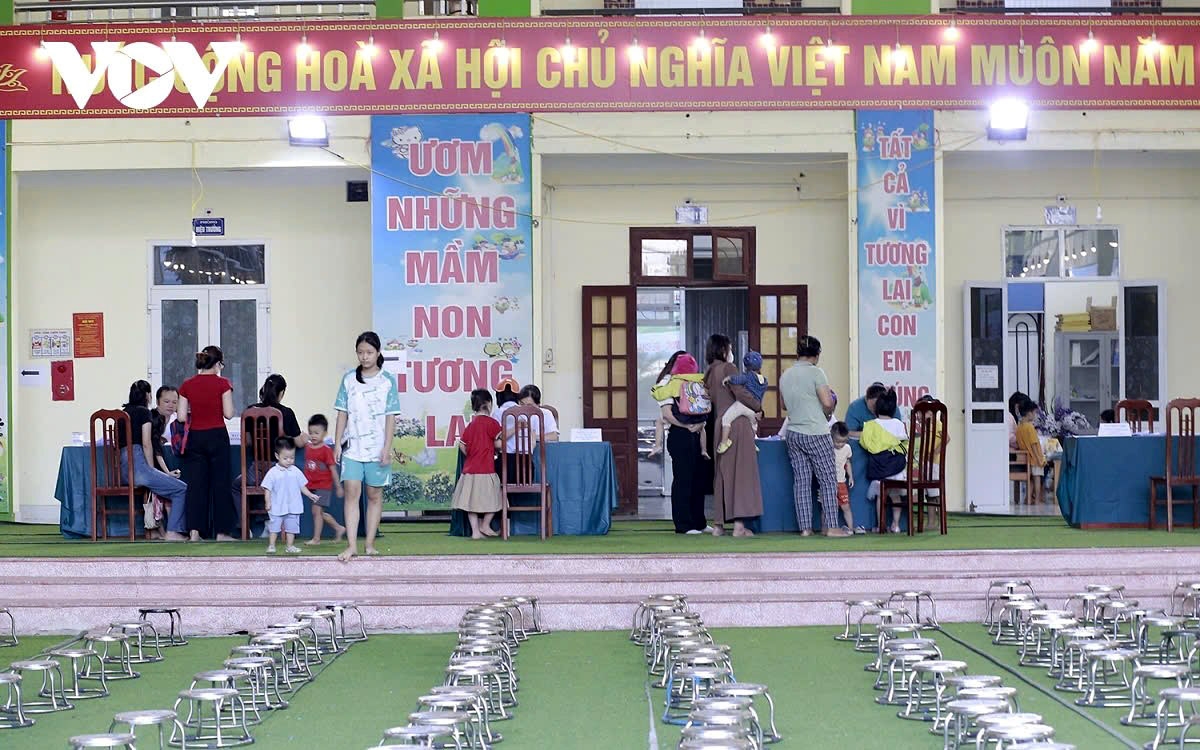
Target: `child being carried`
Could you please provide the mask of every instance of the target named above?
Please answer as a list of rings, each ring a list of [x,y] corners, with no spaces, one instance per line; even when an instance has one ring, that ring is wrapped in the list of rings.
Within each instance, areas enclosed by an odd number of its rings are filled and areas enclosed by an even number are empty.
[[[745,387],[757,400],[762,401],[768,386],[768,381],[761,373],[763,358],[761,354],[755,351],[749,351],[742,360],[746,372],[723,379],[723,385]],[[717,453],[722,454],[728,451],[732,446],[731,428],[735,420],[741,418],[749,419],[756,435],[758,429],[757,414],[739,401],[735,401],[721,417],[721,440],[717,448]]]

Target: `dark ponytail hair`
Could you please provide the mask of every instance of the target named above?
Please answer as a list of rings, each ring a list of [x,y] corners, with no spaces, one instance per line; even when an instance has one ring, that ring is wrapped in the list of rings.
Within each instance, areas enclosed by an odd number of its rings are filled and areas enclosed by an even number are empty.
[[[875,415],[879,418],[895,418],[897,410],[897,395],[894,388],[888,388],[883,394],[878,397],[875,404]]]
[[[139,380],[132,383],[130,387],[128,400],[125,406],[127,408],[136,406],[147,407],[152,389],[151,384],[144,380]]]
[[[800,337],[797,344],[797,356],[803,358],[813,358],[818,357],[821,353],[822,349],[820,341],[816,337],[805,335]]]
[[[267,406],[276,407],[280,406],[280,402],[283,394],[287,388],[287,384],[282,375],[276,373],[271,375],[266,378],[259,392],[260,403],[266,404]]]
[[[382,344],[379,335],[372,331],[365,331],[356,338],[355,349],[362,343],[367,343],[379,352],[376,366],[381,369],[384,365],[385,361],[382,351]],[[356,378],[359,383],[364,383],[363,374],[363,368],[360,364],[356,369]]]
[[[223,352],[218,346],[209,345],[195,355],[195,370],[204,370],[211,369],[223,362]]]

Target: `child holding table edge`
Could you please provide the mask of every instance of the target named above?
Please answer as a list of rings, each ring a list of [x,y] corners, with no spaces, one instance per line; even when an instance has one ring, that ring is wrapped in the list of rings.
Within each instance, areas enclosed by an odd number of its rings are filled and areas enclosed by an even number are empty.
[[[265,504],[268,515],[267,527],[269,538],[267,553],[272,554],[276,553],[276,543],[279,533],[283,533],[286,546],[285,551],[294,555],[302,551],[294,545],[295,537],[299,532],[299,523],[303,510],[303,496],[317,502],[318,498],[308,487],[304,472],[294,464],[296,449],[292,438],[281,436],[274,441],[276,464],[267,472],[261,483],[265,496]]]
[[[465,457],[462,471],[455,488],[452,507],[467,513],[472,533],[471,538],[477,540],[498,535],[491,528],[492,521],[502,504],[500,481],[496,473],[494,458],[496,449],[500,444],[501,424],[491,417],[493,401],[490,391],[479,389],[471,392],[471,405],[474,416],[456,444]]]
[[[345,530],[330,514],[328,510],[334,491],[340,499],[344,494],[339,477],[333,449],[325,443],[328,426],[327,418],[322,414],[315,414],[310,419],[308,425],[308,443],[305,449],[305,462],[304,473],[309,487],[317,496],[312,505],[313,529],[313,537],[305,544],[314,546],[320,544],[325,524],[328,523],[335,532],[335,542],[340,542],[344,538]]]

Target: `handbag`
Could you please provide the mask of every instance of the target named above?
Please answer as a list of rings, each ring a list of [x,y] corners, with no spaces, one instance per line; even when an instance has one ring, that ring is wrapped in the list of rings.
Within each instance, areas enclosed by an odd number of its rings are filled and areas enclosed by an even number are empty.
[[[874,481],[885,480],[905,470],[907,462],[907,454],[888,451],[868,455],[866,470],[867,480]]]

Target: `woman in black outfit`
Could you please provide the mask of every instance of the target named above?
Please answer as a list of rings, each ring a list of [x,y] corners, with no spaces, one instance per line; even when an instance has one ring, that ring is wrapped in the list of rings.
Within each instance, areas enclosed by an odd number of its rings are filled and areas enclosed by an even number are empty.
[[[668,427],[666,447],[672,461],[671,512],[676,534],[702,534],[708,528],[704,507],[705,497],[711,489],[711,482],[705,483],[705,461],[702,455],[701,436],[706,423],[689,424],[679,420],[673,410],[673,403],[660,404],[663,421]],[[655,382],[664,383],[673,374],[694,374],[698,372],[698,366],[694,358],[683,350],[671,355]]]
[[[179,389],[178,420],[186,426],[182,459],[182,479],[187,485],[186,516],[192,542],[215,531],[217,541],[232,541],[235,522],[234,509],[227,491],[230,475],[230,442],[225,420],[233,418],[234,412],[231,383],[219,374],[224,369],[223,354],[219,347],[209,346],[196,355],[195,364],[198,374],[184,382]]]

